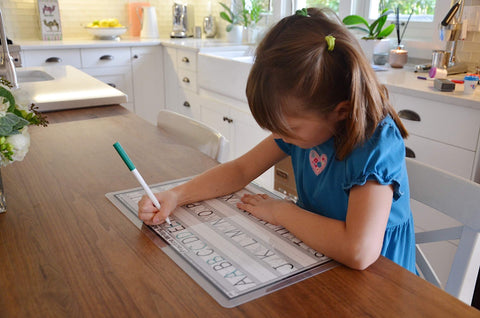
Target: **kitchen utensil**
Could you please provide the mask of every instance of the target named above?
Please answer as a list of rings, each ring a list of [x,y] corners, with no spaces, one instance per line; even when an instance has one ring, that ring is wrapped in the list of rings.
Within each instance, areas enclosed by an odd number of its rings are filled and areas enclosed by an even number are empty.
[[[451,53],[444,50],[433,50],[432,55],[432,67],[441,68],[447,68],[450,59],[450,55]]]
[[[141,21],[142,20],[141,13],[141,8],[150,6],[151,5],[147,2],[129,2],[128,5],[128,28],[130,36],[139,37],[142,28]]]
[[[440,40],[445,43],[445,51],[449,53],[447,62],[446,62],[444,67],[448,69],[448,73],[451,74],[465,73],[467,70],[467,64],[459,61],[456,53],[459,41],[462,40],[462,31],[465,27],[462,22],[464,5],[465,1],[461,0],[457,0],[440,23]]]
[[[192,37],[194,30],[194,10],[192,5],[183,4],[179,3],[174,3],[172,7],[173,21],[172,31],[169,37],[175,38],[179,38]]]
[[[142,16],[141,23],[141,27],[140,37],[143,38],[159,38],[156,11],[155,7],[151,6],[146,6],[148,7],[141,7]]]
[[[214,17],[211,15],[204,17],[203,25],[203,29],[205,34],[207,38],[211,38],[215,37],[216,33],[216,26],[215,17]]]

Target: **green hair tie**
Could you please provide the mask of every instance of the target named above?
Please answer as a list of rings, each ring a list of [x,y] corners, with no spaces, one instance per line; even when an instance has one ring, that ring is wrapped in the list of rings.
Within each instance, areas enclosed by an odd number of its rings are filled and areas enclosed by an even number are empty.
[[[327,50],[329,51],[333,51],[335,44],[335,37],[331,35],[329,35],[325,37],[325,39],[327,43]]]
[[[300,10],[296,10],[295,15],[303,16],[308,17],[310,17],[310,14],[309,16],[307,8],[304,8]]]

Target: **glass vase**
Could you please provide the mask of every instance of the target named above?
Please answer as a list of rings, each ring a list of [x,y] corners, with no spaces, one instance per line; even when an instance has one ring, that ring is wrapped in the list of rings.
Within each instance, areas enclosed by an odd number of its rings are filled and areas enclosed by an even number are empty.
[[[7,211],[6,201],[5,194],[4,190],[2,177],[1,173],[1,169],[0,171],[0,213],[3,213]]]

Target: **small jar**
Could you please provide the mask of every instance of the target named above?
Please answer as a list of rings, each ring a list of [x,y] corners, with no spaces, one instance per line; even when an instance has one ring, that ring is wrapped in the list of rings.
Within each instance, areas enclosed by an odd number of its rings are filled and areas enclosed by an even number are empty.
[[[474,93],[475,89],[478,84],[479,78],[477,75],[473,74],[467,74],[464,78],[464,94],[470,95]]]
[[[443,68],[431,67],[430,71],[429,72],[429,77],[431,78],[446,79],[448,74],[447,70]]]
[[[389,63],[392,68],[403,68],[403,66],[407,63],[408,57],[408,51],[404,49],[404,45],[399,45],[397,48],[390,50],[389,57]]]

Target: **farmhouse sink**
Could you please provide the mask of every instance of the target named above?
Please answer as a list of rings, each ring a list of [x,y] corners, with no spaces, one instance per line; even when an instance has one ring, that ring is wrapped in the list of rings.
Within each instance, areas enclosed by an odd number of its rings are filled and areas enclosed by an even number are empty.
[[[198,57],[198,78],[199,88],[206,90],[245,102],[247,102],[245,94],[246,83],[254,58],[254,48],[250,46],[231,46],[220,48],[207,48],[200,50]]]

